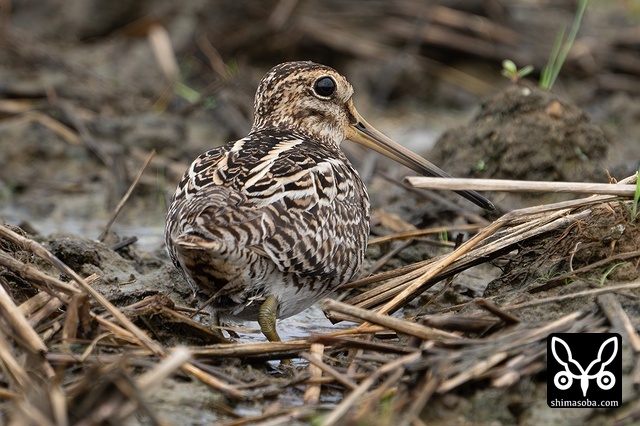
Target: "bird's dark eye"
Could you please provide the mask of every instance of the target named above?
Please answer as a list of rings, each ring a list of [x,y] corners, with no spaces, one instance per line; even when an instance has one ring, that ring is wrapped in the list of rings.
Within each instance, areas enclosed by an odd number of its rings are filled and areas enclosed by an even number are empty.
[[[315,82],[313,88],[316,94],[322,97],[329,97],[334,94],[336,88],[336,84],[334,80],[330,77],[322,77]]]

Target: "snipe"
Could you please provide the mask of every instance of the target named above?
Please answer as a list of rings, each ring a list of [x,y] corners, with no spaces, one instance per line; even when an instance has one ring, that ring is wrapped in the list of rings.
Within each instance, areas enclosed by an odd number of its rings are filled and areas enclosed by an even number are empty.
[[[311,62],[289,62],[274,67],[261,80],[255,97],[253,126],[246,137],[203,153],[192,163],[179,184],[168,212],[165,232],[166,244],[174,264],[181,269],[190,284],[210,297],[211,307],[220,314],[246,320],[257,320],[264,335],[271,341],[280,341],[275,325],[277,318],[285,318],[300,312],[353,277],[363,262],[370,226],[370,203],[366,188],[358,174],[340,149],[341,142],[347,139],[365,145],[424,175],[446,177],[450,176],[416,154],[399,145],[368,124],[357,112],[352,101],[353,89],[346,79],[332,68]],[[485,209],[493,209],[492,203],[474,191],[459,191],[462,195]]]

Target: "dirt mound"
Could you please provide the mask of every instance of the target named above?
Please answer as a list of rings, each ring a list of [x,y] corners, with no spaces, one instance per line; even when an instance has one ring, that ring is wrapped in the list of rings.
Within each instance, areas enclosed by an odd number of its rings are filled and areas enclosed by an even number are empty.
[[[604,181],[606,176],[602,160],[607,155],[608,143],[602,130],[594,124],[584,111],[550,92],[521,81],[518,85],[510,86],[482,104],[480,111],[468,125],[447,131],[437,142],[430,156],[433,161],[456,176],[484,178],[552,181]],[[503,210],[556,201],[559,196],[546,194],[542,196],[509,196],[497,201]]]

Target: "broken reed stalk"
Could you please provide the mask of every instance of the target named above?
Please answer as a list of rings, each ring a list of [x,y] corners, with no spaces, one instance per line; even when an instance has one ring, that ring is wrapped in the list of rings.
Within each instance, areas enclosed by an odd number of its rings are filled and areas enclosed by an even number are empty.
[[[16,387],[22,391],[30,386],[31,386],[31,381],[27,373],[23,368],[21,364],[15,357],[12,350],[6,335],[4,328],[0,328],[0,359],[2,362],[3,369],[9,378],[10,383],[13,383]]]
[[[461,190],[492,191],[526,193],[559,193],[613,195],[633,198],[636,188],[634,184],[612,184],[569,182],[529,181],[490,179],[450,178],[445,179],[429,177],[407,177],[406,181],[416,188],[438,190]]]
[[[386,327],[401,334],[405,334],[425,340],[459,339],[461,337],[455,334],[399,319],[365,309],[360,308],[330,299],[324,299],[321,303],[321,307],[323,311],[332,312],[336,312],[370,323]]]
[[[144,172],[147,168],[156,153],[155,149],[150,152],[150,153],[133,181],[126,192],[121,199],[115,209],[111,216],[111,217],[102,233],[99,235],[98,240],[103,243],[111,227],[122,210],[141,178]]]
[[[315,405],[319,402],[321,390],[321,386],[318,382],[308,385],[305,391],[303,402],[307,404]],[[318,380],[322,378],[323,369],[319,367],[317,363],[310,362],[307,368],[309,372],[311,380]],[[314,360],[321,360],[324,350],[324,345],[320,343],[313,343],[310,347],[310,352],[309,356],[314,358]],[[321,365],[322,361],[318,361]]]
[[[29,323],[11,297],[6,291],[3,283],[7,284],[5,278],[0,276],[0,315],[2,315],[16,335],[25,343],[26,349],[35,354],[43,355],[47,353],[48,348],[37,333]]]

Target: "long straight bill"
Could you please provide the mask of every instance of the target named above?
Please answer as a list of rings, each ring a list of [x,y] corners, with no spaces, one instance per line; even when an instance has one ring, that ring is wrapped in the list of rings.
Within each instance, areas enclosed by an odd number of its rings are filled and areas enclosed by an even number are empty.
[[[427,160],[416,154],[384,135],[364,120],[351,104],[351,114],[356,118],[356,123],[351,126],[348,136],[349,140],[363,145],[399,163],[404,165],[417,172],[426,176],[448,178],[453,177]],[[479,206],[488,210],[495,210],[494,204],[476,191],[468,190],[460,190],[455,192]]]

